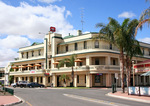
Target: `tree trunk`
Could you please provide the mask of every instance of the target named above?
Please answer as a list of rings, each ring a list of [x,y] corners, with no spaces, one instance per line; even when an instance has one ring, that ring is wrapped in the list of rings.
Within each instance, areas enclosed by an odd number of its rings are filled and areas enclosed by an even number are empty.
[[[128,93],[129,81],[129,58],[130,57],[126,56],[126,75],[127,87],[127,91]]]
[[[72,73],[71,78],[72,76],[72,82],[74,88],[74,70],[72,65]]]
[[[131,84],[131,73],[132,61],[130,59],[129,64],[129,87]]]
[[[121,75],[122,76],[121,80],[122,84],[121,82],[122,92],[125,93],[124,82],[124,57],[123,50],[124,49],[120,50],[120,63]]]

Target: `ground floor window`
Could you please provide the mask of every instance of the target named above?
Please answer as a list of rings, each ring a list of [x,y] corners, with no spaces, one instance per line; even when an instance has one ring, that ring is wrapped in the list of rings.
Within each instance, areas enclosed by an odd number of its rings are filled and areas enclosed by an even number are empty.
[[[43,77],[41,77],[41,83],[43,83]]]
[[[28,79],[28,77],[26,77],[26,82]]]
[[[24,77],[22,77],[22,81],[24,81]]]
[[[16,82],[18,82],[18,77],[16,77]]]
[[[77,75],[77,83],[79,83],[79,75]]]
[[[48,77],[48,83],[50,83],[50,77]]]
[[[85,84],[86,82],[86,74],[85,76]]]
[[[37,77],[37,84],[39,81],[39,77]]]

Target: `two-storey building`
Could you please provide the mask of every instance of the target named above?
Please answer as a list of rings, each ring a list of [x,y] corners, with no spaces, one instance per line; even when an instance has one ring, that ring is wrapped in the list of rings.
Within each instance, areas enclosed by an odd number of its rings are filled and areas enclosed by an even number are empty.
[[[16,61],[12,62],[12,68],[15,70],[12,72],[10,72],[10,75],[14,75],[14,82],[16,82],[20,80],[26,80],[30,82],[35,82],[42,83],[49,86],[52,82],[54,87],[55,86],[62,86],[62,82],[59,79],[60,75],[66,74],[70,77],[70,81],[66,84],[70,87],[71,77],[71,67],[67,67],[66,63],[63,67],[62,67],[58,69],[57,66],[58,63],[61,59],[68,58],[73,54],[75,54],[80,61],[76,62],[75,61],[74,72],[74,85],[75,87],[79,86],[94,87],[110,87],[115,81],[115,76],[117,79],[117,85],[120,86],[121,84],[120,72],[119,57],[119,50],[113,45],[106,42],[98,39],[93,41],[92,37],[98,35],[98,33],[92,32],[84,34],[79,30],[76,36],[72,35],[67,36],[63,37],[62,36],[61,34],[52,33],[48,33],[45,37],[44,39],[44,43],[38,44],[40,43],[34,43],[30,46],[21,48],[19,50],[19,57]],[[144,55],[142,57],[140,56],[134,57],[133,60],[137,63],[146,60],[150,58],[150,44],[142,43],[141,41],[140,45]]]

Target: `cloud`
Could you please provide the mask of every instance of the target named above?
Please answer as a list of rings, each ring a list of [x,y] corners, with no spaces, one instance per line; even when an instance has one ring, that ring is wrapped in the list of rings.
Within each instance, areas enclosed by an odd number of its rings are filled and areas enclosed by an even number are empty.
[[[0,21],[0,33],[1,35],[4,34],[20,36],[21,35],[27,35],[30,39],[43,38],[44,36],[45,35],[40,35],[37,33],[42,32],[46,33],[49,31],[49,27],[51,26],[55,26],[56,28],[57,33],[60,33],[64,36],[69,34],[67,33],[76,34],[76,30],[73,27],[67,20],[65,16],[67,16],[71,14],[72,13],[65,9],[65,7],[61,7],[54,5],[43,6],[43,7],[39,5],[37,6],[32,6],[24,2],[22,2],[21,1],[20,6],[16,7],[9,5],[6,4],[0,1],[0,8],[1,6],[0,13],[1,14]]]
[[[67,11],[66,14],[65,18],[66,17],[67,19],[68,16],[72,16],[71,12],[69,11]]]
[[[4,39],[0,39],[0,46],[3,47],[10,49],[14,49],[14,48],[18,49],[18,48],[31,45],[30,41],[25,37],[17,36],[9,35],[11,36],[6,36],[8,37]]]
[[[120,14],[119,13],[118,18],[131,18],[137,16],[132,12],[124,12]]]
[[[52,3],[58,1],[62,1],[60,0],[37,0],[40,2],[48,3]]]
[[[143,42],[148,43],[150,44],[150,38],[146,37],[146,38],[139,39],[139,41]]]

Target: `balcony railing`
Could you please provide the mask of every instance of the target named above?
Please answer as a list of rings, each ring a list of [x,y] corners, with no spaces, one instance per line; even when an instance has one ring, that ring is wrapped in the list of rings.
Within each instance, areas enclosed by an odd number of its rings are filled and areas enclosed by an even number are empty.
[[[77,50],[71,49],[70,49],[67,51],[59,51],[58,54],[68,53],[71,52],[83,50],[97,49],[104,49],[108,50],[119,51],[116,47],[112,47],[112,48],[111,50],[110,46],[104,45],[99,45],[99,47],[91,46],[87,46],[87,48],[82,47],[78,47]]]
[[[115,70],[119,71],[120,70],[120,66],[116,65],[90,65],[88,66],[78,66],[74,67],[74,71],[86,71],[99,70]],[[60,67],[62,68],[57,69],[59,68],[53,68],[52,71],[60,71],[58,72],[63,71],[71,71],[72,70],[71,67]]]
[[[28,59],[34,58],[37,57],[43,57],[44,55],[45,54],[38,55],[40,54],[35,54],[37,55],[31,56],[26,57],[26,56],[22,58],[17,59],[17,60]]]

